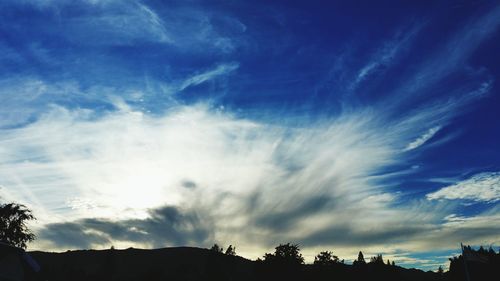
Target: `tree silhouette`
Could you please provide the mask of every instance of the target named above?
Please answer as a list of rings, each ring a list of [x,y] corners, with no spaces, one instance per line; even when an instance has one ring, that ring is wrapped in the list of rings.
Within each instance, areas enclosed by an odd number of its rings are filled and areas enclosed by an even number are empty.
[[[442,266],[439,266],[438,270],[437,271],[438,274],[442,275],[444,272]]]
[[[225,254],[228,255],[235,256],[236,254],[235,249],[236,248],[231,245],[229,245],[229,246],[226,250]]]
[[[496,254],[492,247],[490,246],[488,250],[488,254],[491,255],[495,255]]]
[[[300,249],[299,245],[295,244],[285,243],[287,244],[281,244],[275,248],[274,254],[265,253],[264,258],[264,262],[271,263],[279,263],[294,264],[298,265],[300,264],[304,264],[304,259],[301,253],[300,254]]]
[[[223,253],[223,247],[219,246],[216,242],[211,248],[210,250],[218,253]]]
[[[370,258],[370,263],[379,264],[384,264],[383,258],[381,254],[377,254],[379,255]]]
[[[358,258],[353,263],[353,265],[361,265],[366,264],[363,253],[360,251],[358,254]]]
[[[314,264],[317,265],[331,265],[339,262],[339,260],[337,256],[333,255],[333,253],[329,251],[322,251],[315,257]]]
[[[24,205],[13,203],[0,205],[0,240],[12,245],[22,248],[26,248],[27,244],[35,239],[35,235],[30,231],[26,225],[26,221],[35,220],[35,218],[32,214],[31,210],[27,209]]]

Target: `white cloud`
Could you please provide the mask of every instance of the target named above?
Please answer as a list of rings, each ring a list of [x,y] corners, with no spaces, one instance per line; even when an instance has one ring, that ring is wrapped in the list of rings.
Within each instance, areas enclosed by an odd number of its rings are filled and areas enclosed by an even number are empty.
[[[121,105],[114,98],[118,90],[112,87],[94,86],[83,90],[79,82],[71,80],[61,80],[54,83],[50,83],[35,76],[11,76],[10,78],[0,79],[0,95],[2,98],[0,105],[0,128],[19,126],[30,122],[38,118],[41,114],[45,113],[55,104],[65,104],[69,107],[79,103],[85,103],[89,102],[103,104],[109,104],[114,103],[115,107]],[[132,88],[127,88],[120,91],[120,100],[135,101],[142,97],[142,93],[136,89]]]
[[[430,129],[424,134],[418,138],[413,141],[414,142],[409,143],[405,149],[405,151],[407,151],[415,149],[421,146],[433,137],[441,128],[440,126],[437,126]]]
[[[40,105],[45,98],[57,96],[59,93],[63,92],[66,94],[71,93],[73,84],[69,82],[56,85],[52,84],[49,85],[42,80],[34,77],[12,77],[0,80],[0,96],[2,97],[2,101],[0,104],[0,128],[8,126],[16,126],[24,123],[29,119],[41,111]]]
[[[500,172],[486,172],[484,173],[476,174],[470,178],[440,189],[437,191],[426,195],[427,199],[431,200],[442,199],[446,199],[450,200],[461,199],[471,200],[481,202],[496,202],[500,201]]]
[[[377,181],[369,176],[384,166],[395,162],[399,152],[391,147],[400,140],[387,138],[400,133],[380,133],[379,125],[368,111],[318,123],[308,128],[291,128],[279,127],[237,118],[199,106],[177,108],[160,117],[153,117],[123,106],[123,111],[111,112],[101,116],[90,110],[69,110],[56,106],[35,122],[22,128],[0,130],[0,194],[4,199],[22,202],[32,206],[42,223],[97,216],[109,218],[144,217],[149,209],[166,204],[177,205],[196,205],[197,210],[220,221],[215,227],[218,239],[243,241],[268,237],[272,240],[280,238],[259,223],[266,214],[288,212],[291,206],[325,197],[324,209],[315,210],[315,205],[303,205],[308,217],[289,217],[289,226],[294,228],[316,218],[318,223],[307,229],[311,231],[345,220],[344,215],[365,219],[384,210],[394,197],[384,193]],[[234,229],[247,226],[247,236],[235,237]],[[197,188],[186,188],[183,183],[187,181],[194,182]],[[245,210],[251,202],[259,205],[254,211]],[[337,215],[328,215],[332,208],[336,210]],[[330,206],[328,201],[337,202]],[[256,195],[259,199],[252,201]]]

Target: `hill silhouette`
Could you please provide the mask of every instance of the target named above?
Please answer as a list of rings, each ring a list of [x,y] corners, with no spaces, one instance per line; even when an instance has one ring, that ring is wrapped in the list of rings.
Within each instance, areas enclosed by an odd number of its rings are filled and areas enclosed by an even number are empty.
[[[338,263],[326,266],[316,265],[290,264],[281,264],[267,263],[263,261],[253,261],[237,256],[227,255],[206,249],[186,247],[179,247],[150,250],[135,249],[117,250],[86,250],[70,251],[62,253],[34,252],[29,253],[39,262],[42,268],[41,275],[42,279],[54,281],[73,280],[124,280],[146,280],[150,281],[161,280],[323,280],[367,280],[422,281],[445,280],[442,274],[377,263],[369,263],[355,266]]]
[[[43,267],[41,275],[49,280],[203,280],[199,278],[215,278],[219,280],[237,280],[233,278],[238,276],[238,280],[252,280],[246,278],[253,270],[254,263],[241,257],[221,254],[206,249],[186,247],[178,247],[150,250],[136,249],[116,250],[112,249],[106,250],[82,250],[59,253],[35,252],[30,253],[39,263]]]

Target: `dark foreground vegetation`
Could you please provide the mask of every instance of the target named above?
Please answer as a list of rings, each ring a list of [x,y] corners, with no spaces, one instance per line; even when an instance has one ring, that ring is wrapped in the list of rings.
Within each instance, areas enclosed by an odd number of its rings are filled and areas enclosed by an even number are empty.
[[[63,253],[32,252],[31,255],[38,261],[42,269],[40,276],[44,280],[58,281],[69,280],[143,280],[147,281],[164,280],[340,280],[352,280],[423,281],[432,280],[455,281],[467,281],[462,256],[451,259],[450,272],[426,272],[415,269],[408,269],[379,261],[375,258],[370,262],[356,262],[352,265],[336,262],[318,263],[306,265],[294,258],[279,256],[278,251],[261,260],[251,261],[241,257],[212,250],[198,248],[180,247],[151,250],[130,249],[124,250],[100,250],[70,251]],[[492,253],[491,258],[487,263],[477,262],[468,262],[470,280],[496,280],[500,273],[500,254]]]
[[[54,281],[73,280],[146,280],[150,281],[161,280],[365,280],[369,278],[373,280],[442,280],[440,275],[436,273],[405,269],[397,266],[390,266],[383,264],[370,263],[354,266],[338,263],[327,265],[305,265],[287,261],[252,261],[236,256],[220,253],[206,249],[181,247],[152,250],[129,249],[125,250],[77,251],[57,253],[34,252],[30,254],[38,261],[42,268],[41,274],[45,279]]]

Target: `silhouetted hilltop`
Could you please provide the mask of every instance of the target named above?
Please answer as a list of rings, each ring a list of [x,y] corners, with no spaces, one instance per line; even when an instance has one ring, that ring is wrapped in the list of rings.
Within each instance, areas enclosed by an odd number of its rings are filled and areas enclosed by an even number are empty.
[[[31,254],[39,263],[42,267],[42,275],[51,281],[58,280],[200,280],[204,277],[215,277],[219,280],[235,280],[233,276],[239,276],[237,280],[251,280],[246,277],[251,275],[254,266],[253,262],[238,256],[231,256],[213,252],[207,249],[184,247],[149,250],[136,249],[116,250],[83,250],[60,253],[32,252]]]
[[[31,254],[43,268],[42,277],[50,281],[83,280],[143,280],[147,281],[164,280],[321,280],[325,279],[334,280],[374,280],[421,281],[444,280],[442,275],[432,272],[425,272],[414,269],[407,269],[397,266],[370,263],[353,266],[340,263],[326,266],[306,265],[270,264],[215,252],[207,249],[185,247],[150,250],[133,249],[119,250],[83,250],[60,253],[32,252]]]

